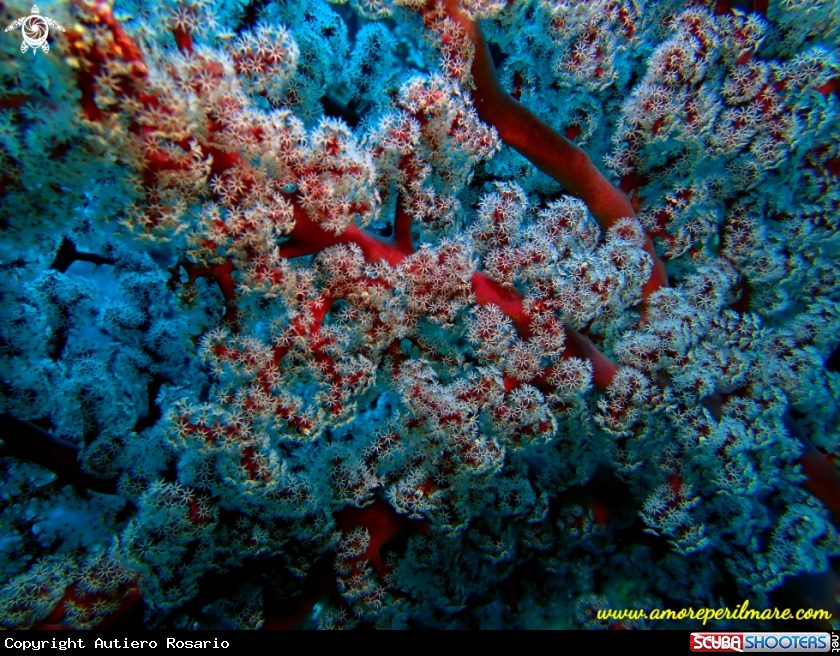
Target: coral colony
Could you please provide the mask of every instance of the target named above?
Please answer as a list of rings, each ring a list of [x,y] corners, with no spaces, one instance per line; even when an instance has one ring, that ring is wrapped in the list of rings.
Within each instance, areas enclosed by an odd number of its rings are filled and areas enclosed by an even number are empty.
[[[57,23],[46,48],[21,52],[25,29],[0,33],[0,414],[0,625],[5,627],[292,628],[663,628],[697,623],[597,618],[607,608],[836,608],[840,458],[840,12],[832,0],[352,0],[347,4],[308,0],[55,0],[37,8]],[[36,14],[28,2],[0,3],[3,24]],[[723,621],[716,628],[769,628],[779,623]]]

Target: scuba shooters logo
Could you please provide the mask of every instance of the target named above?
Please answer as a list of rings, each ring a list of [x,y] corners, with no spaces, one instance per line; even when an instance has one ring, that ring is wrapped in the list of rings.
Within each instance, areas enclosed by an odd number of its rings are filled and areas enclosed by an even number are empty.
[[[49,45],[47,42],[50,27],[61,31],[65,31],[63,27],[53,19],[40,15],[37,5],[33,5],[30,15],[15,20],[4,30],[7,32],[20,28],[22,34],[23,42],[21,45],[21,52],[26,53],[31,46],[33,52],[33,56],[40,47],[45,53],[49,53]]]
[[[739,633],[691,633],[691,651],[708,652],[716,651],[737,652],[743,652],[743,635]]]
[[[823,632],[818,633],[792,632],[691,632],[690,637],[690,651],[696,652],[826,652],[830,650],[831,641],[830,634]]]

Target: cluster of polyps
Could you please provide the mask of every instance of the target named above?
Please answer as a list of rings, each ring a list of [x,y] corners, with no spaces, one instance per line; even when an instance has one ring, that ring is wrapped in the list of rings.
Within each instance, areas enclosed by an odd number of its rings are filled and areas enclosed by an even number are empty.
[[[410,217],[429,213],[429,204],[453,205],[447,197],[437,197],[427,179],[455,191],[470,181],[472,165],[489,157],[499,147],[495,131],[483,124],[452,80],[437,76],[416,77],[403,84],[390,113],[361,144],[343,122],[325,118],[310,132],[287,111],[263,113],[251,107],[233,72],[238,65],[246,78],[267,60],[285,64],[294,51],[291,36],[281,33],[281,54],[272,52],[260,31],[235,42],[232,55],[189,44],[171,61],[156,65],[143,92],[115,86],[133,101],[125,110],[127,131],[144,153],[135,162],[150,203],[145,209],[149,234],[174,226],[159,220],[166,196],[183,216],[192,200],[208,198],[194,224],[186,268],[191,277],[214,277],[230,307],[237,297],[263,292],[286,303],[271,328],[270,340],[211,330],[203,340],[202,354],[220,378],[218,396],[228,409],[169,413],[174,443],[194,442],[203,452],[221,450],[233,458],[222,477],[271,488],[279,463],[271,448],[268,430],[303,437],[319,435],[322,426],[353,418],[353,398],[363,396],[375,379],[384,352],[399,373],[397,386],[420,424],[431,422],[429,432],[450,445],[465,467],[481,472],[494,472],[502,462],[505,447],[475,430],[480,416],[515,448],[524,440],[550,438],[556,428],[544,394],[560,399],[587,388],[589,375],[580,359],[562,360],[566,336],[556,312],[581,325],[635,302],[651,267],[640,228],[630,219],[613,223],[602,246],[582,203],[565,198],[550,205],[522,232],[527,202],[521,189],[509,184],[484,198],[473,233],[413,248]],[[499,312],[521,335],[498,340],[479,327],[469,333],[488,368],[477,378],[445,387],[432,382],[423,362],[401,351],[399,340],[409,336],[421,354],[434,355],[434,347],[414,333],[421,319],[449,327],[476,300],[489,316]],[[381,195],[393,181],[400,188],[393,244],[358,229],[378,213]],[[473,43],[441,5],[426,17],[437,25],[444,46],[452,39],[461,44],[457,59],[468,62]],[[394,498],[416,515],[427,480],[413,475],[396,484]],[[100,65],[119,54],[103,46],[77,50]],[[289,265],[288,256],[317,254],[313,268]],[[308,384],[320,386],[312,404],[292,389]],[[530,290],[524,302],[513,283],[522,283]],[[275,243],[285,234],[291,237],[285,245]],[[186,105],[199,109],[186,116]]]
[[[471,539],[494,565],[510,560],[516,545],[512,530],[473,520],[496,494],[498,512],[506,518],[526,513],[503,483],[518,450],[553,438],[560,416],[581,409],[593,381],[605,393],[594,419],[616,438],[618,470],[627,477],[644,464],[645,448],[665,435],[653,411],[668,414],[709,457],[703,462],[688,447],[666,451],[660,464],[673,481],[650,496],[648,522],[685,550],[703,547],[702,525],[682,523],[693,465],[714,471],[707,494],[752,491],[752,477],[738,478],[740,420],[748,403],[725,398],[720,409],[726,425],[717,431],[696,405],[717,390],[743,384],[748,360],[720,336],[739,330],[736,319],[717,317],[734,280],[702,272],[672,293],[662,270],[645,293],[647,324],[605,344],[627,367],[606,366],[593,343],[575,331],[623,329],[657,258],[625,198],[600,176],[585,156],[501,93],[477,65],[473,107],[463,82],[473,53],[489,68],[478,29],[441,4],[424,16],[442,44],[442,76],[417,76],[395,93],[389,114],[361,140],[342,122],[328,118],[308,129],[289,112],[256,111],[233,73],[240,73],[250,94],[266,94],[253,77],[279,61],[263,30],[241,38],[232,54],[196,46],[184,33],[191,25],[187,5],[174,25],[181,52],[150,58],[148,71],[108,14],[91,39],[73,36],[74,55],[88,63],[79,73],[87,119],[106,122],[119,113],[143,200],[130,214],[142,230],[165,235],[191,229],[185,268],[195,297],[195,278],[214,278],[228,305],[227,328],[207,331],[201,353],[216,379],[210,402],[172,404],[163,425],[178,460],[176,476],[189,490],[142,479],[140,520],[154,535],[126,532],[125,546],[166,581],[177,558],[182,545],[199,535],[201,564],[229,555],[277,553],[283,546],[276,519],[304,515],[313,496],[325,508],[316,535],[337,504],[366,504],[381,494],[404,515],[427,518],[444,529],[471,527]],[[497,133],[582,198],[559,198],[529,214],[525,191],[508,182],[482,197],[473,230],[458,235],[457,194],[472,177],[472,164],[488,158],[498,146]],[[685,16],[686,34],[657,51],[650,76],[658,85],[640,99],[654,142],[668,127],[668,87],[699,83],[717,22],[696,10]],[[710,140],[727,150],[756,135],[758,111],[777,116],[776,88],[765,88],[768,68],[742,58],[738,38],[750,45],[749,26],[728,31],[731,78],[720,91],[729,103],[759,102],[722,113],[725,124]],[[326,432],[357,416],[355,401],[399,400],[389,435],[362,433],[358,444],[342,445]],[[301,442],[323,438],[332,451],[318,490],[311,495],[289,470],[307,461]],[[356,556],[337,558],[346,597],[379,606],[366,565],[345,565]],[[730,258],[747,257],[761,237],[737,211],[724,234]],[[393,240],[361,227],[377,220],[388,196],[396,205]],[[663,221],[689,206],[703,191],[699,185],[673,191]],[[808,342],[792,335],[771,343],[785,359]],[[800,354],[776,375],[792,382],[809,361]],[[755,380],[739,394],[762,409],[768,404]],[[802,60],[807,72],[789,76],[789,83],[823,74],[814,62]],[[588,519],[577,510],[568,517],[572,529],[584,529]],[[243,514],[237,518],[216,511],[216,498]],[[576,51],[582,57],[600,57],[590,41]],[[540,160],[543,137],[558,158]],[[275,31],[287,55],[294,50],[287,34]],[[605,242],[586,211],[587,205],[602,224]],[[762,422],[756,451],[772,423]],[[545,539],[532,533],[534,548],[545,549]],[[507,477],[529,486],[520,470]],[[779,122],[773,119],[770,134],[781,136]],[[415,247],[419,235],[436,239]],[[244,537],[235,545],[231,525]],[[830,96],[826,81],[815,90]]]

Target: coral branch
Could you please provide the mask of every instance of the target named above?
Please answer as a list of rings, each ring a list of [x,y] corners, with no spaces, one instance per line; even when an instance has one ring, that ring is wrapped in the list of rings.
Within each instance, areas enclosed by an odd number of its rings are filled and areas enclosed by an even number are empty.
[[[632,203],[627,195],[608,181],[595,166],[585,152],[564,136],[556,132],[505,91],[499,83],[489,48],[479,25],[468,17],[458,6],[458,0],[445,0],[446,11],[464,29],[476,49],[471,69],[476,89],[472,92],[474,104],[482,120],[496,128],[502,141],[519,152],[542,171],[562,184],[568,193],[582,200],[603,228],[607,230],[623,218],[636,216]],[[646,236],[644,247],[654,264],[650,279],[644,284],[643,295],[645,299],[656,290],[668,285],[667,274],[664,264],[657,255],[650,237]]]
[[[393,239],[394,243],[400,251],[406,254],[410,254],[415,251],[412,240],[411,228],[411,216],[406,205],[405,195],[402,193],[398,195],[394,224]]]
[[[50,268],[64,274],[75,261],[84,261],[99,265],[102,264],[114,264],[114,260],[110,258],[92,253],[87,253],[78,251],[73,241],[65,236],[61,241]]]
[[[82,470],[78,461],[80,449],[73,444],[55,437],[30,422],[20,420],[7,414],[0,414],[3,443],[0,447],[0,455],[12,456],[28,462],[32,462],[43,466],[56,474],[61,482],[80,486],[89,490],[106,494],[115,494],[116,480],[95,478]]]

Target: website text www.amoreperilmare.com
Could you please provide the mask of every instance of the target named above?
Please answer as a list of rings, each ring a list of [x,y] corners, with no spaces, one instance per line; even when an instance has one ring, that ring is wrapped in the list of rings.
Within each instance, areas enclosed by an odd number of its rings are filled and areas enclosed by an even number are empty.
[[[788,608],[781,610],[777,608],[767,609],[761,611],[748,608],[749,602],[745,601],[733,610],[726,608],[684,608],[680,610],[662,609],[654,609],[649,612],[641,609],[610,609],[597,611],[597,619],[602,620],[681,620],[688,619],[702,621],[704,626],[709,620],[808,620],[830,620],[833,614],[828,611],[819,609],[798,609],[794,611]]]

